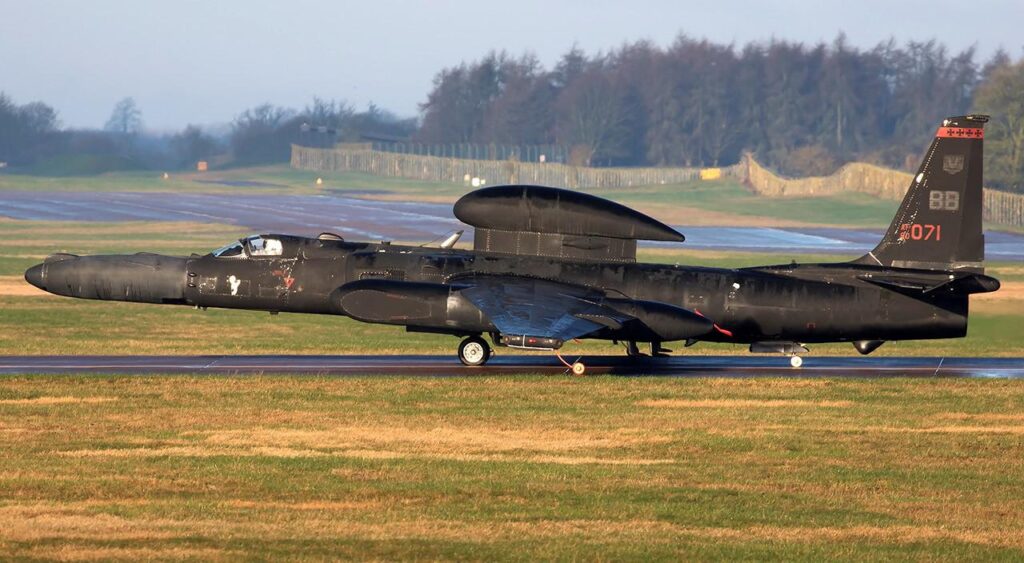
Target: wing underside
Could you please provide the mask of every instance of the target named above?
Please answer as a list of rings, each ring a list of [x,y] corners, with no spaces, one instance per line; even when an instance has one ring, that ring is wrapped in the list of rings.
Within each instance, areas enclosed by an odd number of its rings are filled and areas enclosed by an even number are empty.
[[[532,348],[558,349],[565,341],[576,338],[597,336],[602,338],[657,342],[697,338],[713,330],[713,323],[695,312],[665,303],[607,297],[599,290],[546,280],[514,276],[478,276],[460,279],[457,283],[467,285],[458,293],[480,310],[500,332],[503,344]]]
[[[483,312],[511,344],[525,347],[558,348],[567,340],[588,335],[604,328],[620,326],[631,318],[601,304],[604,295],[594,290],[534,278],[491,276],[479,276],[461,281],[472,285],[458,292]]]

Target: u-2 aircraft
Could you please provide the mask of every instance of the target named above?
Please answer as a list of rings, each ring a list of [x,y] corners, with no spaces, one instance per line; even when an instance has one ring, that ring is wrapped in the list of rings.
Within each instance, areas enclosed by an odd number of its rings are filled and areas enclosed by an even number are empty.
[[[732,269],[636,263],[638,240],[683,242],[684,236],[669,226],[620,204],[578,191],[530,185],[489,186],[464,195],[454,206],[455,217],[475,228],[472,250],[453,248],[454,236],[439,245],[409,246],[378,242],[351,242],[328,232],[314,238],[273,234],[250,236],[203,256],[176,257],[151,254],[83,256],[56,254],[26,271],[26,281],[51,293],[77,298],[349,316],[363,322],[405,326],[407,330],[459,336],[458,357],[467,366],[485,365],[493,352],[484,335],[496,346],[557,351],[570,339],[603,339],[622,343],[630,356],[642,356],[639,343],[649,344],[652,357],[667,354],[665,342],[721,342],[747,344],[751,351],[787,354],[798,368],[808,343],[849,342],[862,354],[869,354],[888,340],[958,338],[966,335],[970,294],[997,291],[1000,281],[984,274],[984,239],[982,231],[982,161],[985,115],[966,115],[943,120],[889,228],[874,250],[850,262],[776,265]],[[577,361],[572,370],[580,374],[586,368]]]

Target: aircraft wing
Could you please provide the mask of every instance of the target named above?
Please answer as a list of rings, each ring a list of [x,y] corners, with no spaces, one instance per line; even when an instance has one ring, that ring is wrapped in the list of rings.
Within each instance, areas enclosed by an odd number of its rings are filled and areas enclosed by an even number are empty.
[[[551,281],[517,276],[476,276],[457,280],[470,286],[458,292],[484,313],[501,333],[509,345],[533,348],[558,348],[567,340],[587,335],[606,327],[615,329],[633,318],[600,304],[604,297],[599,291]]]

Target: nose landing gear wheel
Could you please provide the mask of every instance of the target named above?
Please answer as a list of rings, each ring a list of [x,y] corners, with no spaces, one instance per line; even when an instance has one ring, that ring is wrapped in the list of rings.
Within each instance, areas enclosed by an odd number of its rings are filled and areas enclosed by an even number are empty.
[[[458,356],[461,362],[467,366],[480,366],[486,363],[489,359],[491,355],[491,351],[490,347],[485,340],[478,336],[473,336],[465,339],[461,342],[458,348]]]
[[[793,368],[800,368],[802,365],[803,361],[801,357],[795,355],[790,357],[790,363]]]

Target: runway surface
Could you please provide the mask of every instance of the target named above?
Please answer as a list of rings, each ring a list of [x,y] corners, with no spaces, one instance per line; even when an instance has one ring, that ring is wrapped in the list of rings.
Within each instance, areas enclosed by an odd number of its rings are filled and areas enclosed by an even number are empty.
[[[285,355],[248,356],[211,355],[203,356],[0,356],[0,375],[38,374],[199,374],[222,375],[287,374],[344,376],[359,375],[468,376],[476,375],[565,374],[567,369],[554,357],[503,355],[496,356],[486,366],[474,368],[464,366],[453,356],[341,356]],[[791,368],[787,358],[778,356],[685,356],[644,360],[636,362],[622,356],[586,356],[580,359],[587,367],[587,375],[605,374],[629,376],[723,377],[727,378],[748,377],[944,377],[1024,379],[1024,358],[848,357],[806,357],[802,368]]]
[[[357,240],[430,241],[453,230],[467,228],[453,216],[451,204],[365,200],[336,193],[323,195],[237,194],[99,192],[26,192],[0,192],[0,216],[25,220],[68,221],[185,221],[236,224],[260,233],[280,233],[313,236],[327,230]],[[882,235],[881,230],[826,228],[718,227],[674,225],[688,238],[681,248],[735,250],[759,252],[822,253],[860,255],[873,248]],[[986,256],[991,260],[1024,261],[1024,234],[989,232],[986,236]],[[642,247],[677,247],[678,243],[659,243],[641,242]],[[473,229],[467,229],[464,241],[471,239]]]

